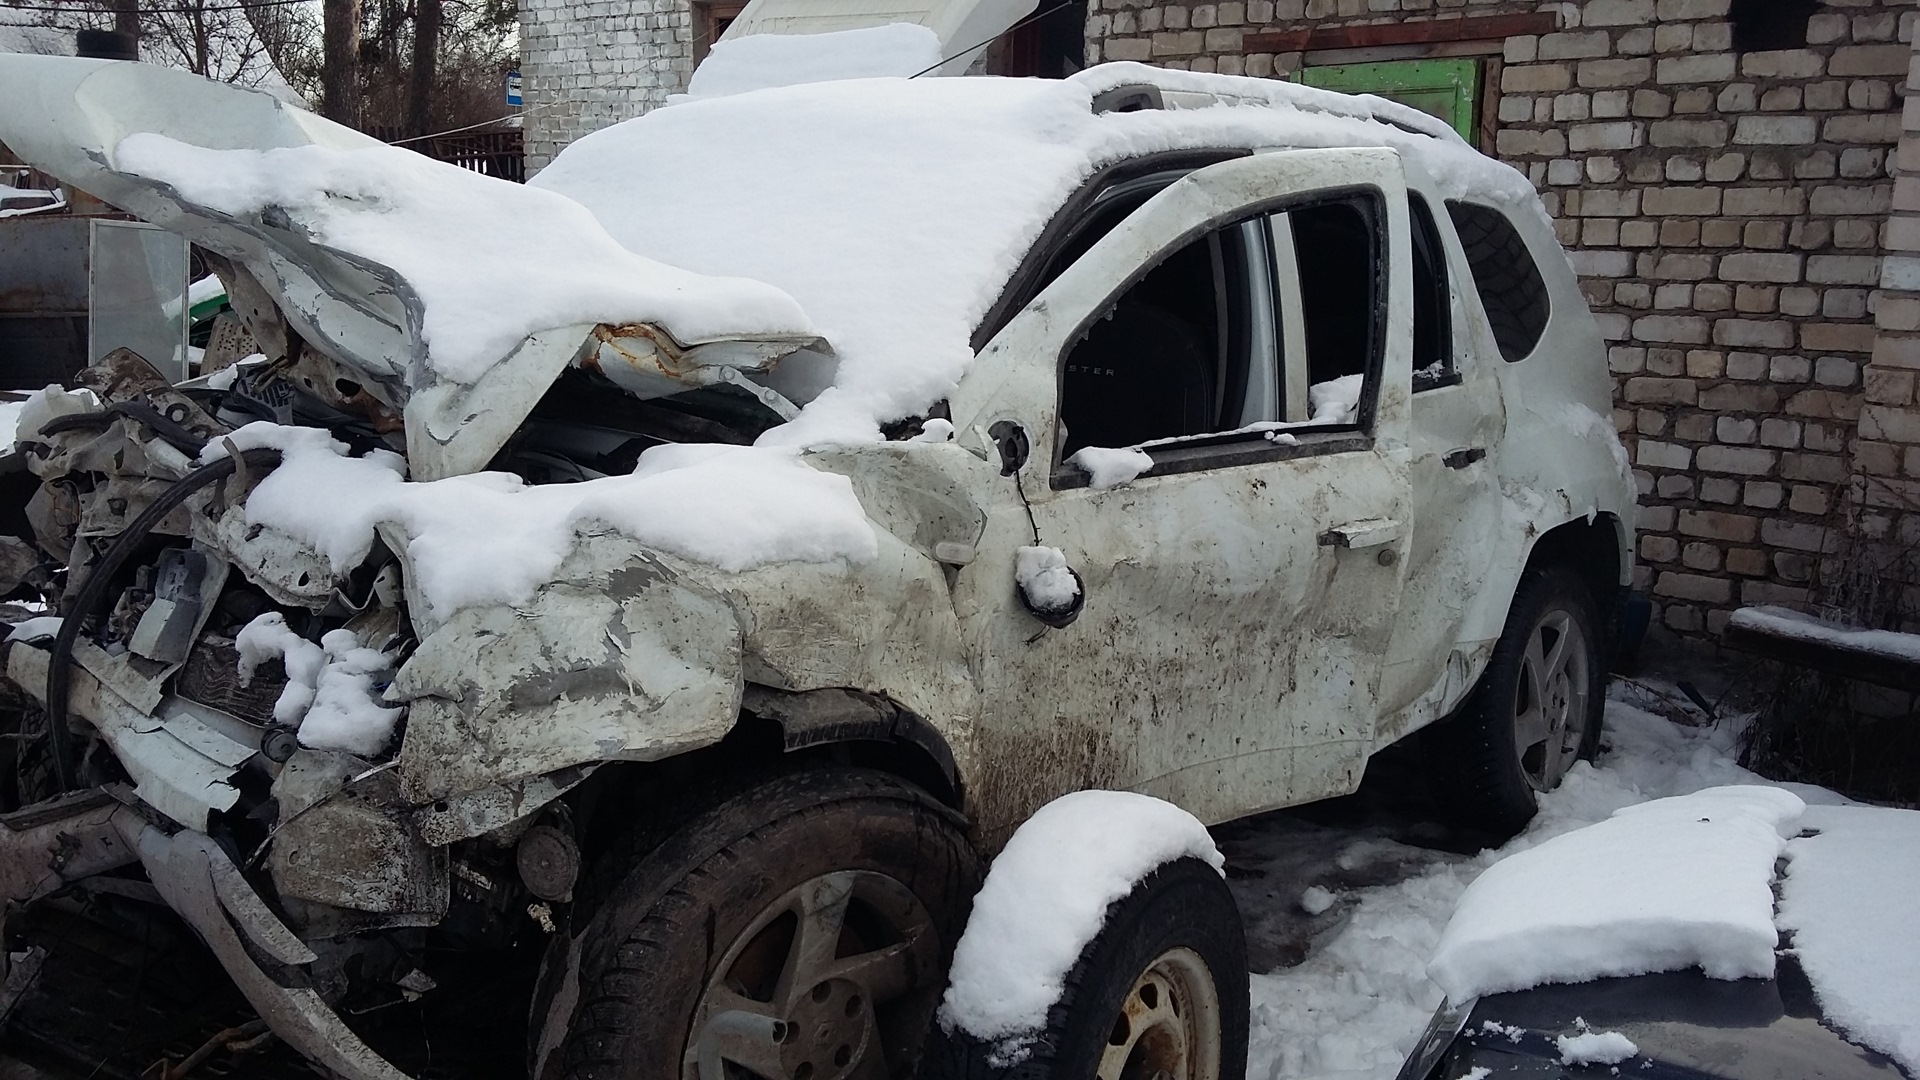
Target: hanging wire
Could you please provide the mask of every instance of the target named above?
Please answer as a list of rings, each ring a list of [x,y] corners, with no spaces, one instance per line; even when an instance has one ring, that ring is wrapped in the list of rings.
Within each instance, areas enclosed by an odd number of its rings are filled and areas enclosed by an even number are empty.
[[[934,64],[917,72],[908,78],[917,78],[936,70],[948,63],[993,43],[1004,35],[1019,29],[1071,4],[1075,0],[1059,0],[1059,2],[1020,21],[997,34],[985,40],[942,59]]]

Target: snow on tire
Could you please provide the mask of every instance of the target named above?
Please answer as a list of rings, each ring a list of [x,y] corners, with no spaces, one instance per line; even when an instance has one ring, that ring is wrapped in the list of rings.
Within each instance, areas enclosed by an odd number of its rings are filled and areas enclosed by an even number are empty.
[[[1079,792],[1054,801],[1023,825],[994,864],[957,951],[951,982],[924,1059],[922,1076],[930,1080],[1106,1080],[1163,1076],[1173,1080],[1238,1080],[1244,1074],[1249,1030],[1249,990],[1243,924],[1221,872],[1222,860],[1202,825],[1183,810],[1155,799],[1126,792]]]

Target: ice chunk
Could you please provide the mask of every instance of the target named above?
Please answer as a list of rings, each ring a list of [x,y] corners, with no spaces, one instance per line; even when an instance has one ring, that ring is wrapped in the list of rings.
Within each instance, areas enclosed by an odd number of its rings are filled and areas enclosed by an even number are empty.
[[[1089,474],[1091,488],[1106,488],[1132,482],[1142,473],[1152,468],[1152,458],[1143,450],[1128,448],[1083,447],[1068,458],[1068,463],[1079,467]]]
[[[1316,885],[1304,889],[1299,898],[1299,907],[1309,915],[1319,915],[1328,910],[1334,903],[1334,895],[1323,887]]]
[[[1771,885],[1774,864],[1805,805],[1796,795],[1774,787],[1731,786],[1625,807],[1603,822],[1557,837],[1496,863],[1468,888],[1447,927],[1428,969],[1431,976],[1453,1001],[1553,982],[1575,982],[1699,966],[1710,977],[1726,979],[1772,975],[1776,943]]]
[[[1560,1062],[1564,1065],[1586,1065],[1593,1064],[1616,1065],[1638,1054],[1637,1045],[1617,1031],[1595,1032],[1588,1030],[1582,1020],[1579,1024],[1581,1030],[1578,1034],[1556,1036],[1556,1045],[1560,1053]]]
[[[836,80],[912,76],[941,63],[939,37],[931,28],[909,23],[894,24],[814,34],[758,34],[716,42],[694,72],[688,86],[689,97],[716,97],[775,87]]]
[[[1082,791],[1054,799],[1021,825],[992,865],[955,952],[949,986],[939,1013],[942,1025],[1000,1044],[1002,1058],[1011,1061],[1024,1059],[1024,1039],[1044,1027],[1047,1011],[1059,997],[1065,975],[1104,924],[1108,907],[1161,865],[1191,855],[1219,869],[1225,864],[1203,825],[1188,812],[1149,796],[1119,791]]]

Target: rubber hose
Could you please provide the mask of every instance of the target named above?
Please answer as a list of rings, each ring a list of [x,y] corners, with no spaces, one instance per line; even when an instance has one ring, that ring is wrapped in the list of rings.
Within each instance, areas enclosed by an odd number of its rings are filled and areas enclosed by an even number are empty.
[[[196,469],[174,483],[124,529],[90,572],[66,612],[50,651],[45,702],[55,776],[61,792],[70,791],[74,783],[73,749],[67,720],[72,650],[84,621],[96,614],[108,587],[124,563],[162,520],[197,491],[236,473],[239,462],[230,456]],[[252,471],[269,472],[281,462],[280,450],[267,448],[242,451],[240,457]]]

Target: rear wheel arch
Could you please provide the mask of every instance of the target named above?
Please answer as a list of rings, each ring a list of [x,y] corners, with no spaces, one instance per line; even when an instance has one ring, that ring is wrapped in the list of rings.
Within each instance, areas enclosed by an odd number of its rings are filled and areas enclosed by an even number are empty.
[[[1617,515],[1601,511],[1590,518],[1577,518],[1548,530],[1534,542],[1520,578],[1555,567],[1564,567],[1578,576],[1587,589],[1609,645],[1617,635],[1620,604],[1629,588],[1623,577],[1630,562],[1631,531]]]

